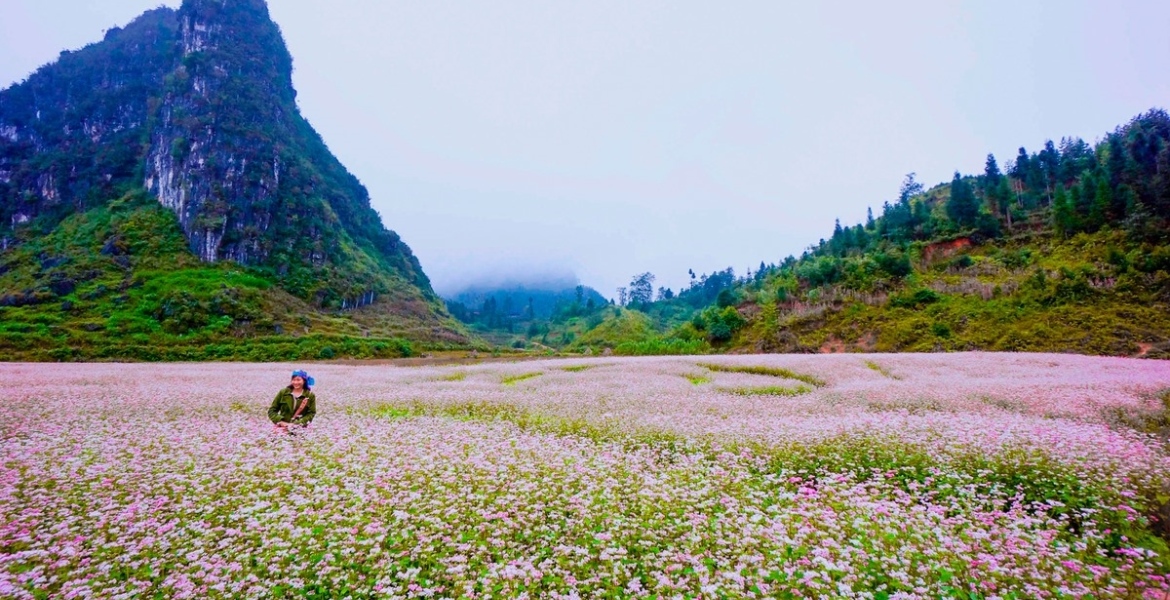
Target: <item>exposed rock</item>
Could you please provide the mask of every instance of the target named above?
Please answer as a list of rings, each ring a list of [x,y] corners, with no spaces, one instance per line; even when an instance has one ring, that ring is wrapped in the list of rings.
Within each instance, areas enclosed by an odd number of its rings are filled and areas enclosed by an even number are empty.
[[[7,246],[11,231],[38,219],[49,223],[120,196],[131,186],[141,186],[175,214],[192,253],[208,263],[227,260],[270,268],[279,277],[312,284],[288,287],[291,293],[335,309],[362,308],[408,281],[429,304],[430,315],[440,306],[416,258],[370,206],[368,191],[329,152],[322,139],[300,115],[292,82],[292,59],[264,0],[185,0],[179,10],[161,8],[148,12],[125,27],[110,29],[103,41],[69,53],[0,94],[0,172],[7,183],[0,187],[0,237]],[[128,268],[121,240],[112,237],[101,251]]]
[[[51,291],[58,296],[65,296],[73,292],[76,288],[76,284],[74,280],[61,277],[63,278],[54,278],[49,285]]]
[[[112,256],[125,254],[125,243],[117,236],[111,236],[104,244],[100,251],[100,254]]]

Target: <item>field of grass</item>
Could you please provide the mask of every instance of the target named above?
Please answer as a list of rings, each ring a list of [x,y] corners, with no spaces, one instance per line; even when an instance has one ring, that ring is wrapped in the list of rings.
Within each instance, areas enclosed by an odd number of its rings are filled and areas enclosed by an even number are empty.
[[[1068,355],[963,353],[959,354],[678,357],[579,359],[420,367],[350,364],[0,364],[7,391],[0,431],[0,597],[323,598],[941,598],[1161,598],[1170,591],[1169,507],[1170,362]],[[295,365],[317,377],[318,417],[301,436],[276,435],[264,411]]]

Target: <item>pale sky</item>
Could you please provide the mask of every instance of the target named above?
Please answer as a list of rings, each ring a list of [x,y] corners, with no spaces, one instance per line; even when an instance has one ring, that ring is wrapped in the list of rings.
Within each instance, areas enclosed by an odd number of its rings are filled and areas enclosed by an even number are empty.
[[[801,251],[831,233],[835,217],[850,225],[895,196],[902,177],[913,170],[928,187],[960,172],[979,173],[989,151],[1004,164],[1022,144],[1034,152],[1048,139],[1077,135],[1091,142],[1148,108],[1170,106],[1170,1],[764,2],[589,1],[576,3],[349,0],[316,1],[269,0],[293,56],[300,108],[342,162],[366,185],[383,220],[412,247],[440,294],[478,276],[568,270],[609,297],[635,273],[653,271],[661,284],[677,289],[688,281],[687,269],[705,273],[732,265],[738,273]],[[16,83],[67,48],[77,49],[160,2],[156,0],[0,0],[0,88]]]

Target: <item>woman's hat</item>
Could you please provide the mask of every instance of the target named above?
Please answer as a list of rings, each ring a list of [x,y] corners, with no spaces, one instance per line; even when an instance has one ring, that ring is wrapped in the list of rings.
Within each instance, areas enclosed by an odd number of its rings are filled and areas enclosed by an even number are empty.
[[[296,370],[292,372],[291,377],[300,377],[305,380],[305,385],[311,387],[315,385],[315,380],[306,371],[302,370]]]

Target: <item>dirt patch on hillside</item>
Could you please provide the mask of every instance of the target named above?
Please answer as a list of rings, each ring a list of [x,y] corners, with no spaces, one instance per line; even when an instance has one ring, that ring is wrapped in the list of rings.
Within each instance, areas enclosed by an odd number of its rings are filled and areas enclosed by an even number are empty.
[[[843,353],[847,351],[847,346],[845,342],[839,339],[831,337],[826,342],[821,345],[819,352],[823,354],[834,353]]]

